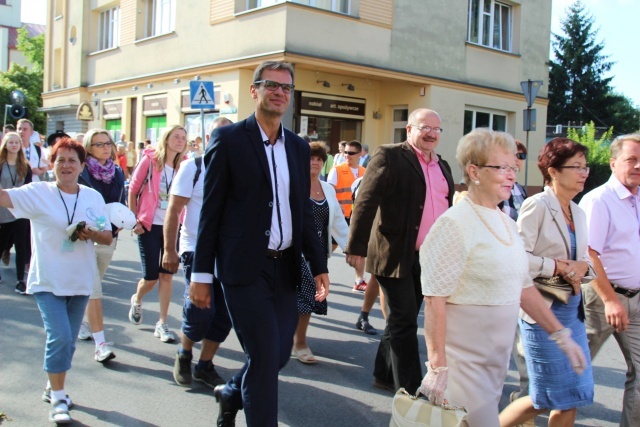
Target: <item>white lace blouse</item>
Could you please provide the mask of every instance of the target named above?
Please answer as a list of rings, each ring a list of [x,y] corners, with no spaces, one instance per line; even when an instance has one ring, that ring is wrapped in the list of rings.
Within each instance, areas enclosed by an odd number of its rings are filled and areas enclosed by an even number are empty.
[[[518,235],[516,223],[498,209],[490,209],[474,204],[467,196],[464,199],[445,212],[434,224],[420,249],[421,277],[422,289],[424,296],[439,296],[448,297],[447,302],[454,304],[483,305],[511,305],[520,303],[521,292],[524,287],[533,286],[528,271],[528,261],[522,240]]]

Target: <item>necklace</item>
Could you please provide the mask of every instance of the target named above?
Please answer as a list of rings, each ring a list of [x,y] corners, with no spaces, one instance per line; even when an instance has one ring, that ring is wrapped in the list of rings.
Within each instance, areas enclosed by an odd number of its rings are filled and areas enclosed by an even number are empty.
[[[510,240],[506,241],[499,236],[491,226],[484,218],[477,208],[476,208],[475,204],[468,195],[464,198],[471,206],[474,211],[481,221],[495,238],[499,241],[506,246],[511,246],[513,243],[513,237],[510,229],[505,219],[505,216],[501,214],[500,216],[507,232]]]
[[[571,231],[575,233],[575,227],[571,211],[570,212],[570,208],[568,214],[565,210],[564,207],[561,206],[562,211],[565,218],[568,221]]]

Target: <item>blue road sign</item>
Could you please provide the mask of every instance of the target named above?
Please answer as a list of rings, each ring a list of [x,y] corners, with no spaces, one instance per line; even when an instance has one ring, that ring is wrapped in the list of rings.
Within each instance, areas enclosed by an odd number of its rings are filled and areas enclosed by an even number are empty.
[[[214,86],[213,81],[190,81],[190,89],[191,109],[211,109],[215,108],[214,93]]]

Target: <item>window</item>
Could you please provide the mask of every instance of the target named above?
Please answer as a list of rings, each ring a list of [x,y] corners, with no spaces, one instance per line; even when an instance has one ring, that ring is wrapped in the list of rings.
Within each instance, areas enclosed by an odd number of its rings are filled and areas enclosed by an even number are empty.
[[[99,25],[98,46],[98,50],[103,50],[113,48],[119,46],[119,7],[109,9],[99,13]]]
[[[396,107],[393,111],[393,143],[400,143],[406,141],[407,137],[407,132],[406,128],[408,121],[408,107]]]
[[[146,31],[145,30],[146,37],[150,37],[169,33],[175,30],[176,0],[147,0]]]
[[[350,0],[247,0],[247,10],[273,5],[279,3],[289,2],[296,3],[340,13],[346,14],[350,14]]]
[[[468,37],[469,42],[505,51],[511,51],[512,8],[508,5],[494,0],[469,0],[469,14]]]
[[[465,110],[464,119],[464,135],[476,128],[484,127],[499,131],[507,131],[506,122],[507,118],[506,114],[501,114],[485,111]]]

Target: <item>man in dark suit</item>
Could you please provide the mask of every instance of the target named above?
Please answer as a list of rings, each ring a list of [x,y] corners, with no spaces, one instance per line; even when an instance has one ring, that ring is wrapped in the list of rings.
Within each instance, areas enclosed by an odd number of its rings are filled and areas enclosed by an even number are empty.
[[[418,251],[427,233],[437,218],[452,204],[454,187],[450,166],[435,153],[441,131],[441,119],[435,111],[426,109],[417,109],[410,114],[407,127],[407,141],[401,144],[382,145],[371,159],[361,184],[351,219],[350,232],[346,251],[348,264],[354,266],[366,256],[366,270],[375,275],[384,294],[387,307],[387,324],[379,346],[374,369],[374,383],[376,387],[392,390],[402,387],[413,394],[421,384],[422,372],[418,350],[417,318],[423,299],[421,289]]]
[[[263,63],[256,69],[250,92],[256,103],[255,114],[237,124],[215,129],[205,155],[206,170],[203,202],[193,268],[190,296],[195,305],[202,308],[210,306],[211,284],[215,275],[221,282],[232,322],[246,355],[246,365],[227,384],[214,388],[214,395],[219,403],[218,426],[234,426],[237,410],[244,409],[248,426],[277,426],[278,372],[289,360],[298,318],[296,288],[301,281],[301,256],[303,252],[315,277],[317,288],[316,299],[323,300],[329,291],[326,257],[318,239],[309,198],[310,186],[310,145],[282,126],[281,119],[289,105],[293,90],[293,67],[288,63],[268,61]]]

